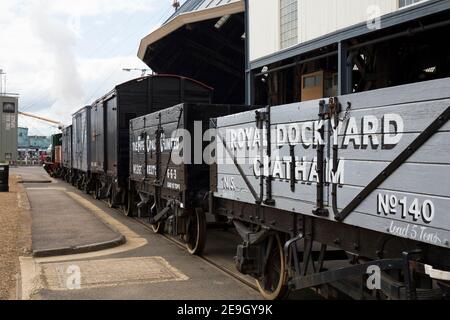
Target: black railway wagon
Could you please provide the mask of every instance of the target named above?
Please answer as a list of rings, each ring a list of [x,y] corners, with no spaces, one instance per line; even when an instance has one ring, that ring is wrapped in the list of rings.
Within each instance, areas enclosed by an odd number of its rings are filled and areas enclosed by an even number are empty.
[[[72,167],[72,125],[65,127],[62,130],[62,169],[61,178],[68,182],[70,182],[70,178]]]
[[[90,106],[85,106],[73,115],[72,120],[72,170],[71,183],[81,189],[87,191],[89,180],[91,167],[90,140],[91,133],[90,124]]]
[[[209,127],[210,119],[243,111],[249,110],[249,106],[227,105],[193,104],[182,104],[132,120],[130,127],[130,142],[132,147],[130,151],[130,195],[127,208],[128,216],[136,212],[142,216],[148,216],[155,232],[160,233],[165,232],[172,235],[182,236],[191,254],[201,254],[205,244],[206,222],[205,211],[207,211],[210,185],[210,170],[208,162],[203,159],[204,151],[208,144],[203,138]]]
[[[129,124],[131,119],[170,107],[183,102],[210,103],[212,99],[213,89],[195,80],[173,75],[152,75],[127,82],[117,86],[109,93],[95,102],[90,109],[91,125],[90,153],[91,177],[88,188],[93,191],[96,199],[107,198],[110,206],[121,206],[127,203],[127,191],[129,171]]]

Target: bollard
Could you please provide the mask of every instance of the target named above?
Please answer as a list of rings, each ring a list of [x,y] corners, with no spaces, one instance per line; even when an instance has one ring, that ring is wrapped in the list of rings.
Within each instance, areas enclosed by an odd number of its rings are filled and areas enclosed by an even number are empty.
[[[0,192],[9,192],[9,165],[7,164],[0,164]]]

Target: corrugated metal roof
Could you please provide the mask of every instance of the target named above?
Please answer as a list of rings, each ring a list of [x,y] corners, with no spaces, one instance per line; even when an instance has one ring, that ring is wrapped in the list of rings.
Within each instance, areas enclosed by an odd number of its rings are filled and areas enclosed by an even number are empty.
[[[228,4],[230,3],[240,1],[238,0],[186,0],[180,8],[170,17],[167,20],[164,24],[170,21],[176,17],[182,14],[190,12],[203,10],[212,8]]]

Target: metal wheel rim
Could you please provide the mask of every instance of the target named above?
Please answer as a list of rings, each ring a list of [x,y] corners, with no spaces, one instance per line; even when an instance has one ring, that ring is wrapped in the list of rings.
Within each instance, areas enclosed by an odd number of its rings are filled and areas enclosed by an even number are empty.
[[[164,229],[164,224],[163,222],[159,222],[156,224],[152,224],[151,227],[154,233],[158,234],[162,234]]]
[[[186,237],[186,246],[189,253],[193,255],[199,255],[202,253],[205,243],[204,234],[205,230],[203,224],[207,221],[200,221],[204,219],[204,212],[200,209],[196,209],[195,214],[192,214],[190,220],[188,224]],[[201,219],[199,219],[200,215],[202,215]]]
[[[265,272],[265,276],[256,281],[258,289],[264,298],[268,300],[274,300],[282,298],[285,296],[287,290],[286,283],[286,269],[284,256],[284,252],[280,237],[277,233],[267,240],[270,247],[270,251],[268,254],[268,258],[264,272]]]

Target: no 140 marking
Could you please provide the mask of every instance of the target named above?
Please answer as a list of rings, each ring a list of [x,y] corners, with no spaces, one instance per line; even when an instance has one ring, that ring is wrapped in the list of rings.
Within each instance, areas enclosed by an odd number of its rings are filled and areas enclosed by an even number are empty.
[[[435,214],[435,207],[432,201],[427,199],[422,202],[417,198],[411,199],[407,197],[399,198],[395,195],[391,195],[387,194],[383,195],[378,193],[377,209],[378,215],[384,214],[384,216],[401,214],[401,218],[406,220],[408,217],[412,217],[413,221],[416,222],[421,219],[424,223],[428,224],[432,222],[434,218]]]

